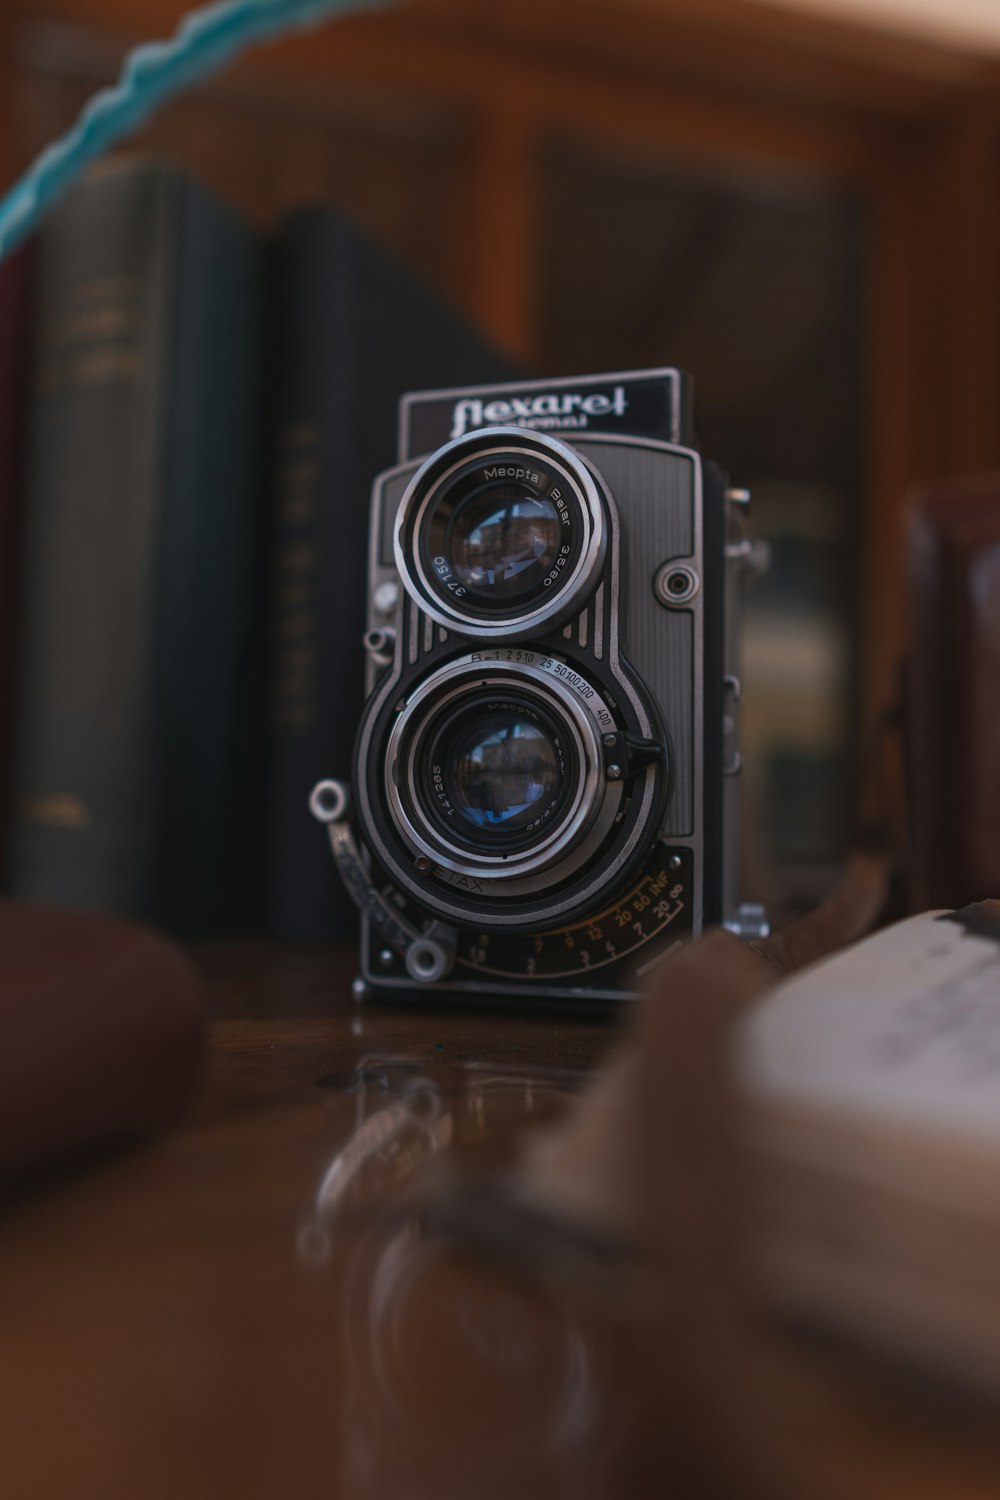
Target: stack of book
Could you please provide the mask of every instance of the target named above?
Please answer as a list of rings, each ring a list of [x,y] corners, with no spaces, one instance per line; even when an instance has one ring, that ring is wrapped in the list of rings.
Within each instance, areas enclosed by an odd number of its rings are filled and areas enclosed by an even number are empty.
[[[297,211],[264,239],[187,175],[163,161],[125,159],[107,165],[72,192],[24,251],[0,265],[0,773],[4,781],[3,862],[7,894],[48,904],[95,907],[153,921],[185,936],[252,929],[299,941],[345,937],[354,926],[322,835],[307,813],[308,790],[320,777],[345,775],[362,698],[362,645],[369,490],[373,474],[395,462],[397,398],[408,389],[490,380],[510,372],[476,334],[333,207]]]

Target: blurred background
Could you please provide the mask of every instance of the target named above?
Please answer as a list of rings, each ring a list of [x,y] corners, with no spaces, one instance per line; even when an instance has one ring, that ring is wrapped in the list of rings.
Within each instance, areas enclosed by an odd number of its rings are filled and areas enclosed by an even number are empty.
[[[265,49],[162,114],[137,142],[178,159],[263,227],[301,201],[335,200],[461,309],[472,323],[531,373],[558,375],[678,362],[695,376],[697,420],[705,450],[754,493],[754,531],[772,540],[773,568],[752,590],[746,647],[745,754],[754,812],[751,847],[776,874],[779,898],[809,902],[824,891],[851,835],[851,814],[871,727],[896,696],[904,636],[901,518],[908,487],[926,477],[990,470],[1000,461],[1000,7],[992,1],[859,0],[546,0],[418,0]],[[184,7],[172,0],[6,0],[0,24],[0,175],[6,183],[61,130],[138,39],[170,32]]]

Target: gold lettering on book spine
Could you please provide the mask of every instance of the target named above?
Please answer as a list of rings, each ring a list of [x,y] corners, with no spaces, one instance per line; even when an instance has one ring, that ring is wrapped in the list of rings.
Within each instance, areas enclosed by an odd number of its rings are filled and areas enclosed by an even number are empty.
[[[92,824],[92,815],[88,806],[78,794],[70,792],[53,792],[27,795],[18,799],[16,809],[19,819],[23,822],[38,826],[68,829],[84,829]]]
[[[136,383],[145,372],[139,344],[141,322],[137,283],[131,277],[83,279],[68,288],[66,300],[42,327],[39,340],[40,356],[35,375],[39,395],[51,396],[67,390],[124,386]]]

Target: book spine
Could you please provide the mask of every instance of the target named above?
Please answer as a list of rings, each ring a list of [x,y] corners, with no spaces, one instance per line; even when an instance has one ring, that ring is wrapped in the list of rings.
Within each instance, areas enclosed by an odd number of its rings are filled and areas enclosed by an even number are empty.
[[[148,162],[114,167],[80,186],[53,216],[40,237],[32,410],[28,439],[10,875],[17,896],[56,904],[96,907],[165,922],[178,930],[212,925],[203,888],[218,876],[219,815],[208,810],[228,789],[219,767],[232,745],[232,704],[220,665],[236,666],[231,608],[246,543],[246,462],[223,459],[249,441],[242,397],[233,400],[225,382],[237,379],[247,341],[237,336],[231,350],[214,344],[220,327],[228,332],[247,285],[241,262],[228,260],[243,240],[216,215],[194,205],[190,185],[170,167]],[[210,705],[209,677],[224,701]]]
[[[348,937],[355,927],[354,913],[306,804],[311,787],[324,776],[348,775],[352,732],[361,702],[361,647],[364,551],[349,547],[354,515],[362,500],[352,476],[350,437],[356,414],[349,379],[356,291],[355,244],[342,224],[324,215],[307,213],[291,217],[276,238],[270,270],[271,494],[268,523],[268,639],[266,644],[267,840],[263,896],[263,925],[274,936],[307,941]]]
[[[173,328],[162,467],[163,497],[158,533],[155,652],[151,666],[155,691],[155,799],[150,886],[156,919],[175,932],[201,934],[248,926],[253,921],[255,837],[250,798],[259,796],[258,763],[251,722],[261,496],[259,426],[261,290],[257,239],[235,214],[193,182],[186,183],[179,218]]]
[[[268,837],[264,924],[272,936],[309,941],[331,940],[355,934],[358,917],[340,883],[324,835],[308,813],[308,793],[320,778],[348,779],[362,703],[368,522],[372,481],[379,472],[395,464],[399,399],[409,389],[501,378],[512,372],[452,311],[334,209],[316,208],[291,216],[282,229],[277,246],[273,289],[272,408],[275,413],[271,542]]]
[[[16,566],[20,517],[18,506],[26,368],[28,308],[31,247],[26,247],[0,264],[0,868],[5,845],[9,784],[10,741],[12,728],[15,633]]]

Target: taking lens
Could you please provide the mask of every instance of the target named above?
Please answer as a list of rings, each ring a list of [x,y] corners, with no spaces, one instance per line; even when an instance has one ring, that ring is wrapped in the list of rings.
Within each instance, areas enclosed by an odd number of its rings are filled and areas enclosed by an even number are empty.
[[[501,700],[477,698],[448,715],[429,737],[425,767],[426,785],[437,822],[456,840],[482,851],[526,846],[554,826],[564,805],[571,779],[565,732],[554,718],[531,701],[517,697]]]
[[[435,667],[402,704],[394,704],[383,768],[371,768],[392,823],[415,860],[421,888],[486,895],[486,881],[495,896],[515,898],[546,885],[555,870],[562,880],[579,868],[610,833],[623,799],[623,780],[607,776],[603,738],[616,721],[600,692],[560,658],[529,647],[516,653],[520,661],[499,660],[513,654],[506,648],[482,648]]]

